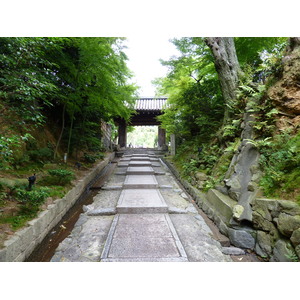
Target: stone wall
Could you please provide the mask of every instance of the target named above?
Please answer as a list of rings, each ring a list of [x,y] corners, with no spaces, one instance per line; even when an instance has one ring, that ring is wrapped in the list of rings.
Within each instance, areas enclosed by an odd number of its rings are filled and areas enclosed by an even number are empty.
[[[295,202],[284,200],[260,199],[256,199],[252,206],[253,212],[253,225],[257,232],[257,236],[255,248],[256,253],[261,256],[270,258],[270,261],[292,261],[300,257],[300,206]]]
[[[181,183],[193,198],[197,204],[218,227],[221,233],[227,236],[230,240],[231,244],[237,247],[253,250],[260,256],[268,259],[271,261],[280,261],[284,262],[293,261],[298,261],[300,258],[300,206],[296,203],[291,201],[283,200],[261,199],[257,198],[253,200],[251,205],[252,215],[252,221],[245,224],[238,222],[240,215],[243,211],[242,207],[235,201],[227,195],[225,195],[219,191],[214,189],[209,190],[206,194],[198,190],[181,177],[179,173],[173,165],[168,161],[163,159],[166,164]]]
[[[100,171],[113,159],[115,154],[111,152],[111,154],[106,155],[105,159],[92,169],[92,171],[81,180],[77,184],[74,188],[69,191],[62,199],[56,199],[52,205],[48,205],[47,209],[39,213],[38,217],[28,222],[28,226],[18,231],[8,240],[4,244],[4,248],[0,250],[0,262],[20,262],[25,260],[42,241],[46,236],[60,221],[67,212],[76,202],[80,196],[85,190],[87,186],[91,183]]]

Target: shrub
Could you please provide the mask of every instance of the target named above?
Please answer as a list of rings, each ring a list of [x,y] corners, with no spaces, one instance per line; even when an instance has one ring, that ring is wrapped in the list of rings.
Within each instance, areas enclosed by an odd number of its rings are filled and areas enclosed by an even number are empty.
[[[74,179],[74,173],[71,171],[63,169],[54,169],[52,170],[48,170],[49,176],[43,180],[45,183],[45,180],[48,184],[53,185],[60,185],[60,186],[68,184]]]
[[[45,162],[50,161],[53,156],[53,150],[47,147],[43,148],[34,150],[29,150],[27,153],[30,158],[30,160],[37,162]]]
[[[84,153],[84,160],[88,163],[93,163],[98,159],[102,159],[104,158],[104,154],[103,153],[93,154]]]
[[[276,137],[265,146],[260,149],[261,154],[260,159],[260,164],[264,173],[261,179],[260,184],[264,191],[266,196],[280,196],[280,192],[288,193],[284,195],[287,196],[298,188],[300,183],[300,172],[299,168],[300,160],[300,133],[296,136],[292,137],[286,134],[277,135]]]
[[[22,226],[28,220],[32,218],[36,217],[40,207],[40,205],[44,203],[46,198],[49,196],[49,189],[47,188],[40,188],[40,189],[32,191],[28,191],[21,189],[17,189],[16,192],[16,197],[19,202],[21,202],[21,204],[18,216],[16,216],[11,220],[13,228],[15,229]]]

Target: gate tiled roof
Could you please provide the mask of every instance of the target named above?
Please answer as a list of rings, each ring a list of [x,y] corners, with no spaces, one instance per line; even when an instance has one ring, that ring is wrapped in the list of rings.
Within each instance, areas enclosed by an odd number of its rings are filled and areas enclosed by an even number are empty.
[[[164,108],[166,104],[167,98],[141,98],[137,100],[136,100],[134,109],[140,111],[160,111]]]

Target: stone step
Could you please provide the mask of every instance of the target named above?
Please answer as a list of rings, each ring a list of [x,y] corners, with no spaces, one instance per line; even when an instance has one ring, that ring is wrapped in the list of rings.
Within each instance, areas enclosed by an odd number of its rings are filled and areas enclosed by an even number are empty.
[[[188,262],[187,256],[176,232],[176,231],[168,214],[120,214],[115,216],[106,241],[101,257],[101,261],[106,261],[117,262],[128,261],[141,262],[145,261],[166,262]]]
[[[132,158],[131,156],[131,161],[150,161],[150,158],[147,156],[148,157],[144,156],[133,156]]]
[[[127,175],[124,182],[123,187],[125,189],[149,189],[156,188],[158,187],[158,183],[154,175]]]
[[[123,190],[118,201],[116,209],[117,213],[168,213],[168,207],[163,198],[159,190],[155,189],[142,189],[144,190],[136,189],[126,189],[128,190]]]
[[[145,166],[152,166],[151,162],[150,161],[146,161],[142,160],[144,161],[131,160],[128,164],[128,166],[142,166],[140,167]]]
[[[122,156],[128,158],[137,157],[153,157],[153,155],[143,154],[131,154],[127,155]]]
[[[128,167],[126,173],[128,175],[154,175],[154,169],[151,167],[147,166],[145,167]]]

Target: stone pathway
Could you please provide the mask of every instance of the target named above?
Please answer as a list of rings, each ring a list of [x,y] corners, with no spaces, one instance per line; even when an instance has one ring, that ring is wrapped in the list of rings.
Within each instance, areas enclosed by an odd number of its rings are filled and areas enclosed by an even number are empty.
[[[152,151],[148,151],[141,154],[127,154],[121,158],[115,172],[95,198],[93,203],[85,208],[85,213],[81,214],[71,234],[60,244],[51,260],[53,262],[61,261],[72,262],[124,262],[138,262],[142,261],[153,262],[215,262],[232,261],[229,255],[224,254],[224,249],[214,237],[213,233],[189,198],[179,186],[169,170]]]

